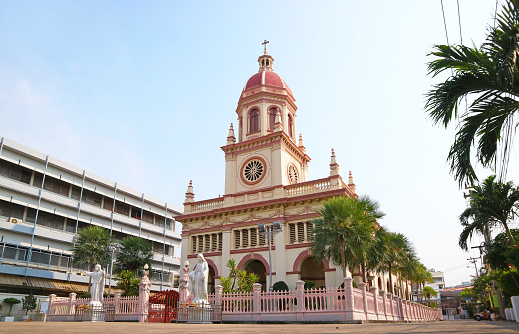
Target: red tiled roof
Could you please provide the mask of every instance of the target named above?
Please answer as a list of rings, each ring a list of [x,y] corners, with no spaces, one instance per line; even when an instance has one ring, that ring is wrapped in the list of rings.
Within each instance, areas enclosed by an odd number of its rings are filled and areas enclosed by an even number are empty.
[[[276,73],[272,71],[260,71],[249,78],[245,86],[245,90],[249,89],[249,88],[261,85],[262,83],[266,85],[275,86],[286,89],[289,94],[293,96],[293,94],[291,90],[284,80]]]

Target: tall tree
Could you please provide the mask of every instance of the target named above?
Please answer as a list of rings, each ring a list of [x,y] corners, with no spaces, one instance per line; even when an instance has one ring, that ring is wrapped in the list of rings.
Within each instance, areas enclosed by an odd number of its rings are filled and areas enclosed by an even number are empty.
[[[92,225],[79,231],[76,237],[73,249],[72,248],[73,253],[74,263],[80,265],[87,264],[90,271],[93,271],[95,264],[100,264],[104,267],[110,262],[110,258],[107,252],[107,247],[111,242],[109,233],[106,229]]]
[[[427,269],[423,264],[419,263],[416,271],[414,277],[414,281],[417,282],[417,296],[421,296],[421,292],[425,286],[426,283],[433,283],[434,281],[431,272],[427,270]]]
[[[503,183],[495,180],[497,176],[493,175],[485,179],[482,184],[474,186],[470,193],[469,205],[460,216],[460,222],[464,228],[459,239],[459,244],[462,249],[467,250],[467,241],[472,237],[473,233],[478,232],[484,236],[486,246],[488,252],[491,242],[490,232],[497,224],[504,228],[511,241],[515,239],[508,226],[508,222],[514,219],[517,213],[519,202],[519,188],[515,187],[512,182]]]
[[[450,75],[447,80],[434,86],[428,93],[425,108],[435,124],[441,124],[446,127],[453,122],[458,123],[458,130],[448,156],[451,166],[451,171],[461,186],[465,180],[472,184],[477,180],[471,160],[473,147],[477,142],[476,160],[484,166],[496,170],[498,164],[500,171],[500,179],[505,179],[509,155],[511,151],[512,140],[518,124],[517,113],[519,109],[519,36],[517,32],[519,27],[519,0],[507,0],[496,17],[495,27],[490,27],[486,40],[479,48],[460,45],[436,45],[430,55],[438,58],[428,63],[428,71],[433,77],[446,71]],[[472,101],[460,118],[458,109],[463,101]]]
[[[117,255],[117,263],[120,270],[127,270],[132,272],[137,275],[140,275],[146,263],[151,268],[151,260],[153,256],[152,246],[150,242],[144,239],[134,236],[123,238],[120,243],[121,246],[120,251]]]
[[[405,264],[406,258],[410,253],[414,254],[413,248],[410,242],[406,236],[400,233],[393,232],[389,232],[384,235],[382,240],[385,244],[386,254],[382,260],[378,268],[382,272],[388,272],[389,276],[390,290],[389,292],[394,294],[393,274],[398,273],[399,268]]]
[[[426,286],[425,286],[422,290],[420,294],[421,297],[426,299],[426,300],[429,304],[431,296],[432,297],[436,297],[438,294],[432,287]]]
[[[365,265],[367,261],[367,251],[375,233],[376,219],[384,216],[384,213],[380,211],[378,203],[372,200],[365,196],[360,198],[340,197],[335,197],[323,203],[323,207],[318,212],[321,216],[311,221],[316,225],[313,232],[311,249],[314,257],[318,262],[324,259],[329,259],[334,263],[342,268],[343,276],[346,277],[346,268],[350,266],[350,269],[360,266],[365,269]]]

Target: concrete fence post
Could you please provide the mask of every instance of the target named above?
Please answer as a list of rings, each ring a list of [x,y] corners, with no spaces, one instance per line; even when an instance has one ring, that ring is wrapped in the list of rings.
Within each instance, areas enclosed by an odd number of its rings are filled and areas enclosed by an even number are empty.
[[[254,284],[253,285],[253,312],[255,313],[256,319],[254,320],[258,321],[260,320],[261,304],[261,284],[257,283],[256,283]]]
[[[389,300],[390,308],[390,314],[387,315],[390,316],[391,319],[389,319],[393,321],[395,320],[394,309],[394,305],[393,294],[389,293],[387,293],[387,299]]]
[[[151,284],[148,277],[149,272],[145,269],[144,275],[139,285],[138,308],[139,322],[147,322],[148,318],[148,311],[149,297]]]
[[[222,303],[222,299],[223,287],[221,285],[217,285],[215,288],[215,302],[217,305],[221,305]]]
[[[382,312],[383,312],[383,319],[381,320],[388,320],[387,300],[386,294],[384,290],[380,290],[379,293],[379,294],[382,298],[383,302],[383,310],[379,310]]]
[[[363,305],[363,309],[366,321],[367,319],[368,321],[367,308],[367,298],[366,287],[366,283],[362,282],[360,283],[358,283],[359,289],[361,289],[362,295]]]
[[[76,293],[70,293],[69,296],[68,315],[67,320],[70,321],[74,321],[75,307]]]
[[[296,288],[297,308],[297,321],[303,321],[304,319],[305,302],[304,293],[304,281],[300,280],[299,280],[297,281],[296,282]]]
[[[114,292],[114,305],[113,303],[114,309],[114,321],[118,320],[117,317],[117,316],[120,312],[120,300],[122,292],[117,290],[117,291]]]
[[[344,320],[354,320],[354,308],[353,289],[353,284],[352,286],[353,279],[350,277],[345,277],[344,280],[345,305],[346,319]]]
[[[377,320],[380,320],[378,306],[378,300],[377,288],[378,287],[372,286],[370,288],[370,293],[372,294],[374,302],[374,309],[375,315]]]
[[[55,308],[53,305],[53,304],[55,300],[56,296],[55,294],[51,294],[49,295],[48,312],[48,316],[54,314]]]

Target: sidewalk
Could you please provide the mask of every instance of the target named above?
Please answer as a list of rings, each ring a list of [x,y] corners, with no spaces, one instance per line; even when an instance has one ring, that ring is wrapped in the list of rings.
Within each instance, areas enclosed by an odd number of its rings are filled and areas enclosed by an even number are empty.
[[[26,322],[0,323],[0,333],[33,333],[46,334],[79,333],[111,334],[150,333],[158,334],[163,333],[247,333],[281,333],[285,334],[320,333],[465,333],[469,334],[476,333],[519,333],[519,323],[503,321],[495,322],[468,320],[458,320],[454,321],[441,321],[426,323],[394,324],[306,324],[213,324],[205,325],[187,324],[127,323],[123,322],[113,323],[51,322]]]

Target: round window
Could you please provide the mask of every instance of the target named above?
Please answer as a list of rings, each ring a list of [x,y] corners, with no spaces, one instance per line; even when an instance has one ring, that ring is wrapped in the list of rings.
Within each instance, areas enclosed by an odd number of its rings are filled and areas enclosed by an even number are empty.
[[[298,176],[297,168],[293,165],[290,165],[288,169],[288,173],[289,179],[291,184],[293,184],[297,183],[299,179]]]
[[[243,169],[243,176],[245,180],[252,183],[260,180],[262,177],[264,173],[265,169],[263,162],[257,159],[253,159],[246,163]]]

